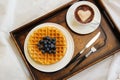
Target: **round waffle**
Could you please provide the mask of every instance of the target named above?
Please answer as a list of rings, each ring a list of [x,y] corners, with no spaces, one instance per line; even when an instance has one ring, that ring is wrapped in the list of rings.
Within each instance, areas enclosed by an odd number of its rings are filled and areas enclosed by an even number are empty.
[[[29,56],[36,62],[42,64],[52,64],[57,62],[61,60],[64,56],[66,52],[67,46],[67,42],[65,37],[63,33],[57,28],[53,26],[51,26],[47,25],[49,26],[44,26],[41,28],[39,28],[33,31],[29,37],[28,39],[28,43],[27,47]],[[52,54],[48,53],[42,53],[42,52],[37,45],[38,44],[40,40],[41,40],[46,36],[48,36],[52,38],[56,38],[56,53],[54,54],[50,53]]]

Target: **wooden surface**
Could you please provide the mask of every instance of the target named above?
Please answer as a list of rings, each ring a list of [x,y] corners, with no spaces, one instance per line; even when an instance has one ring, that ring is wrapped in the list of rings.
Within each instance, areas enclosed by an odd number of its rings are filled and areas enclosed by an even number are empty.
[[[10,32],[13,39],[17,47],[18,48],[23,59],[34,80],[59,80],[66,79],[79,72],[96,63],[113,54],[114,54],[114,51],[116,51],[120,49],[120,42],[116,36],[115,36],[113,31],[111,30],[110,26],[102,14],[102,18],[101,23],[98,29],[91,33],[90,34],[82,35],[75,33],[69,28],[66,22],[66,13],[68,9],[73,2],[71,2],[58,9],[42,17],[35,20],[34,21],[23,26],[18,29],[11,32]],[[101,48],[94,53],[90,56],[84,61],[73,70],[73,72],[70,72],[70,70],[74,64],[66,68],[64,68],[56,72],[51,73],[47,73],[39,71],[31,66],[27,61],[24,54],[24,41],[29,31],[36,26],[45,22],[52,22],[57,23],[63,26],[69,31],[72,36],[74,41],[75,47],[74,55],[79,52],[96,33],[100,31],[102,33],[100,37],[95,43],[96,44],[98,42],[104,43],[103,44],[102,48]],[[85,54],[84,52],[83,56]],[[91,1],[93,0],[89,0]]]

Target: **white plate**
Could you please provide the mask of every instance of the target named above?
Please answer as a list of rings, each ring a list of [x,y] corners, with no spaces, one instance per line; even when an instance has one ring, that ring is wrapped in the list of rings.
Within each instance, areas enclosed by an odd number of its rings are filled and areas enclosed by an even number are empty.
[[[92,3],[88,1],[81,1],[74,3],[68,10],[66,16],[66,20],[68,25],[71,29],[72,30],[77,33],[80,34],[86,34],[90,33],[94,31],[98,28],[101,21],[101,15],[97,7]],[[92,22],[88,25],[81,25],[79,22],[75,21],[74,14],[75,9],[81,5],[87,5],[91,7],[92,9],[93,7],[94,12],[94,16],[93,21],[90,21]]]
[[[52,72],[57,71],[61,69],[67,65],[70,61],[73,55],[74,51],[74,44],[73,39],[68,31],[62,26],[58,24],[54,23],[45,23],[41,24],[37,26],[29,32],[25,40],[24,49],[25,55],[29,63],[35,68],[41,71],[46,72]],[[65,36],[67,40],[67,50],[65,56],[58,62],[54,64],[49,65],[45,65],[39,64],[32,60],[29,55],[28,52],[27,47],[28,39],[31,33],[34,33],[32,32],[39,28],[41,28],[45,26],[49,26],[47,25],[54,26],[60,30],[62,31]]]

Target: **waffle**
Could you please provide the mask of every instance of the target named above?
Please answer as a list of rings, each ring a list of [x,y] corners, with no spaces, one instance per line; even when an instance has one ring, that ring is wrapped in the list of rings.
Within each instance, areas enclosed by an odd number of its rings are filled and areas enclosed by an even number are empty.
[[[30,55],[31,59],[38,63],[43,64],[52,64],[57,62],[61,60],[64,56],[66,52],[67,47],[66,40],[65,36],[64,35],[60,30],[53,26],[44,26],[44,27],[34,30],[30,36],[29,35],[28,43],[27,47],[29,55]],[[45,53],[43,54],[39,49],[37,45],[39,41],[43,39],[43,37],[46,37],[44,36],[48,36],[52,38],[56,38],[56,53],[54,54]]]

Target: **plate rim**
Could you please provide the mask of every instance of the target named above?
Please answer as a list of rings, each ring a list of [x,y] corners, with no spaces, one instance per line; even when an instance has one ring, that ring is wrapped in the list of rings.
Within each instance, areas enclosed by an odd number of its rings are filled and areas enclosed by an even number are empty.
[[[30,64],[31,65],[38,70],[44,72],[54,72],[59,70],[65,67],[70,61],[71,60],[74,53],[74,43],[73,39],[71,35],[67,30],[68,29],[65,29],[62,25],[55,23],[50,22],[46,22],[41,24],[40,24],[32,29],[28,34],[25,39],[24,48],[24,53],[27,60]],[[27,42],[30,35],[33,31],[43,26],[45,26],[45,25],[49,26],[48,25],[54,26],[60,30],[61,31],[67,33],[64,35],[69,37],[65,39],[68,39],[66,40],[67,42],[67,47],[70,47],[68,48],[67,49],[65,56],[58,62],[54,64],[50,64],[53,65],[51,69],[48,70],[48,67],[49,66],[51,65],[42,65],[43,64],[39,65],[41,64],[35,62],[35,61],[31,59],[28,53],[27,48]],[[67,57],[68,57],[68,53],[70,53],[71,51],[71,55],[69,55],[69,59],[65,59],[67,60],[69,60],[65,63],[67,64],[63,64],[65,61],[62,60],[64,59]],[[58,63],[62,63],[61,68],[60,66],[59,68],[57,67],[56,69],[56,65],[59,66]],[[41,69],[41,65],[43,67],[46,67],[47,69],[47,70],[43,69]],[[71,48],[69,44],[73,45],[71,46]],[[68,52],[68,50],[72,50],[70,51]]]

